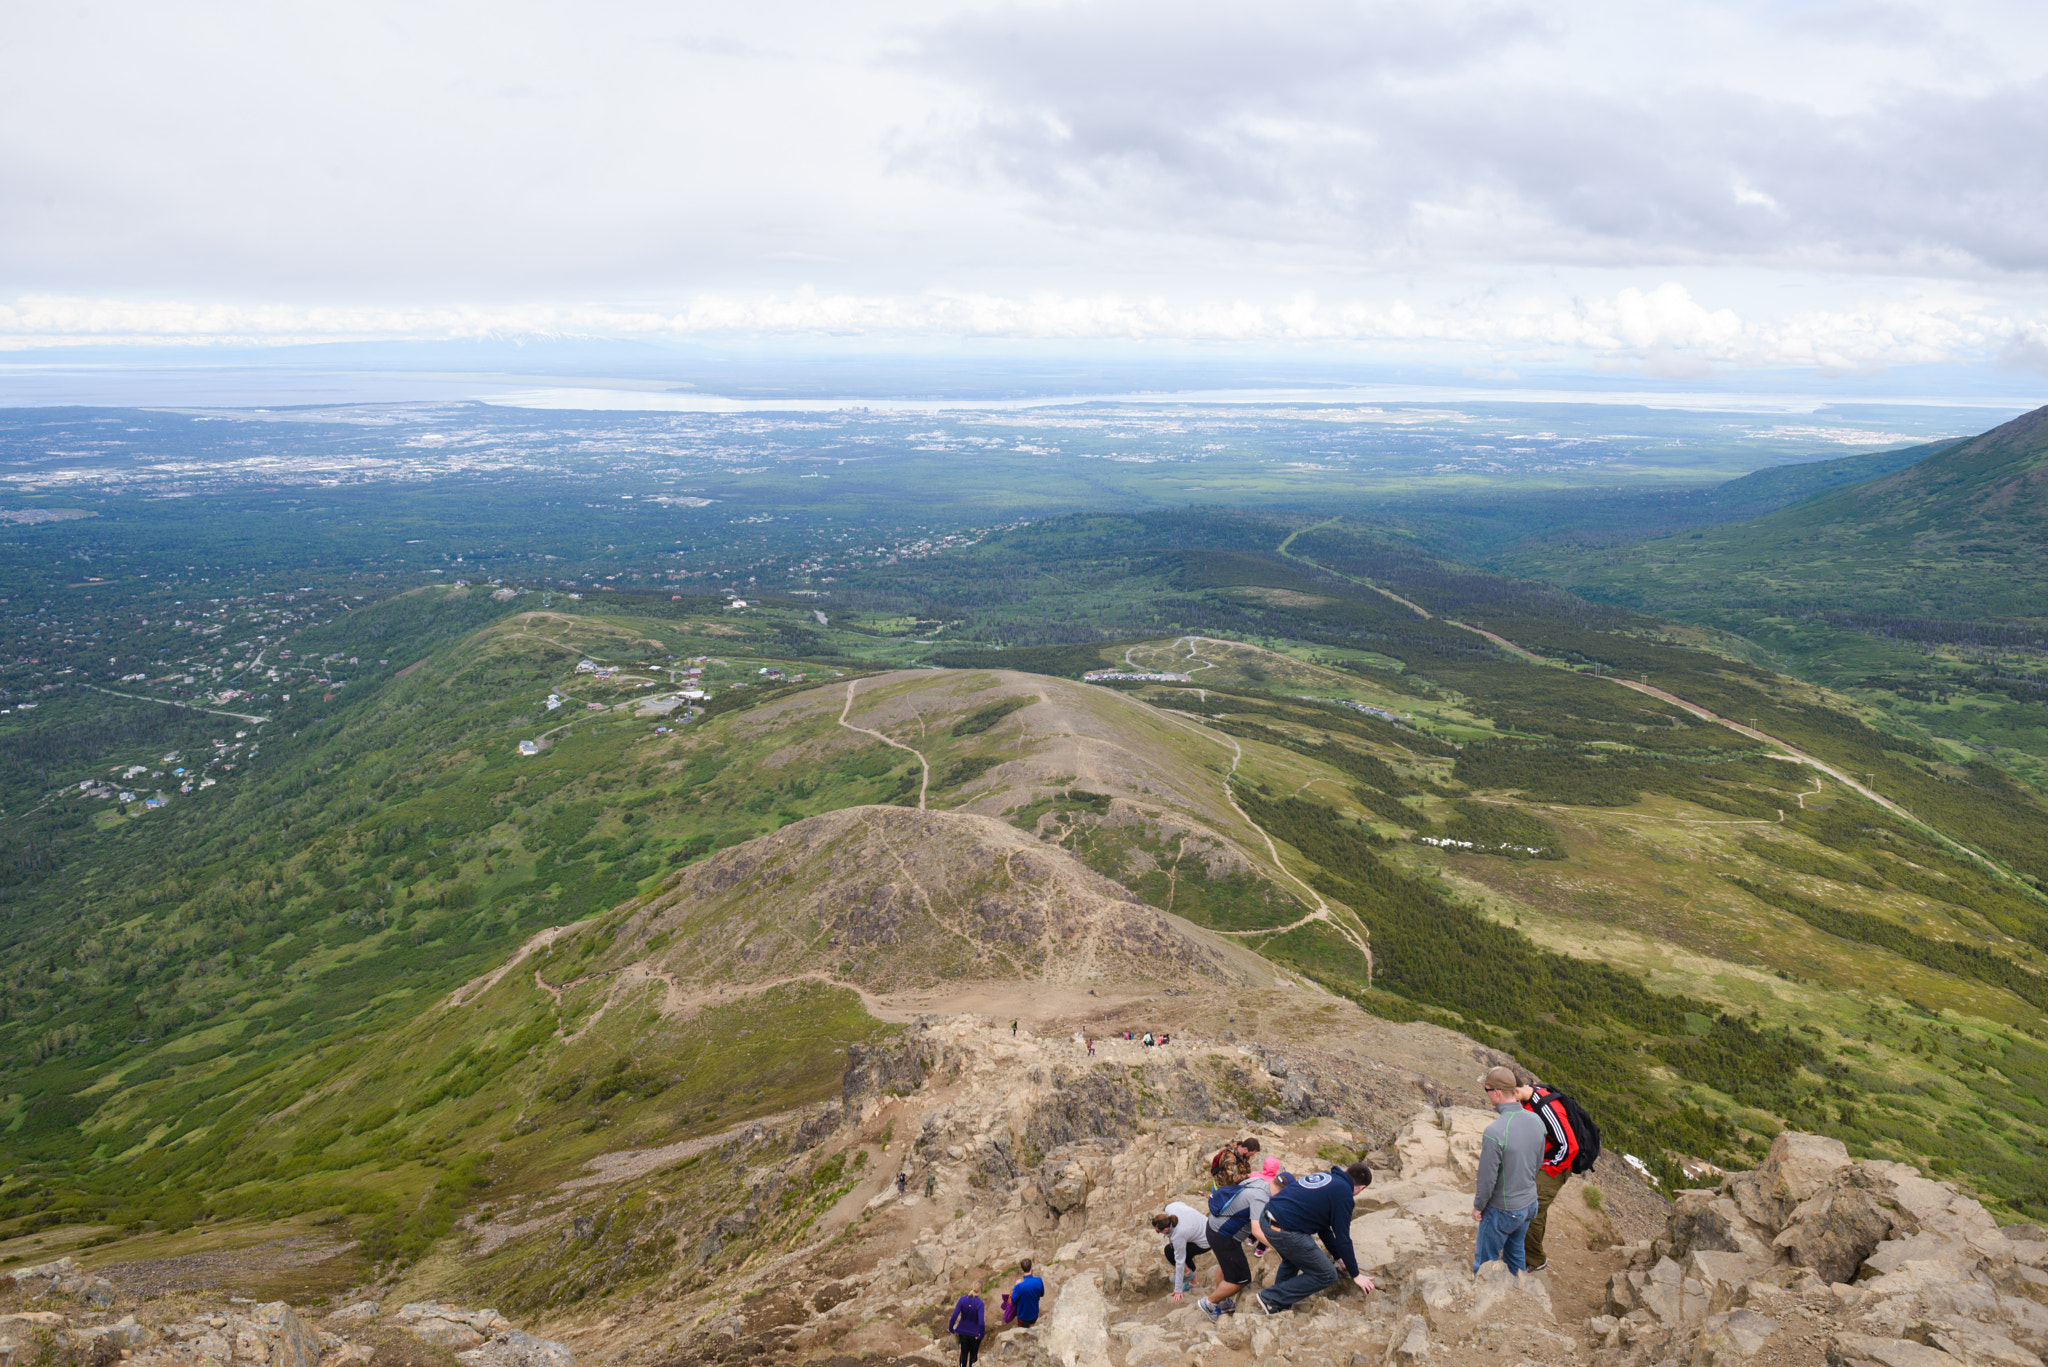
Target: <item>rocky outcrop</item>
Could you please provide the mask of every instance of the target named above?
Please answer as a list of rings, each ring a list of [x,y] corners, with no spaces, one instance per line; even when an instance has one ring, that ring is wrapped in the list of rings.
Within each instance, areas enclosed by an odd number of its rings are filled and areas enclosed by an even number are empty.
[[[1780,1134],[1760,1168],[1726,1178],[1717,1189],[1680,1192],[1667,1237],[1635,1250],[1634,1265],[1610,1279],[1606,1315],[1589,1324],[1604,1367],[1682,1361],[1702,1367],[1737,1367],[1774,1343],[1824,1345],[1828,1363],[1893,1367],[2038,1367],[2048,1345],[2048,1241],[2032,1226],[2000,1230],[1981,1205],[1949,1183],[1930,1180],[1908,1165],[1884,1161],[1853,1162],[1841,1143],[1815,1135]]]

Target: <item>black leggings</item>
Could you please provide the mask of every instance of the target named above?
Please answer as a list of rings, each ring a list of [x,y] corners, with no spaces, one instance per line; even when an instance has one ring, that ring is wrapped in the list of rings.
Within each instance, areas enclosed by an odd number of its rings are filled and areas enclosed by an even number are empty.
[[[976,1364],[981,1343],[980,1337],[963,1334],[955,1334],[959,1344],[959,1367],[972,1367]]]

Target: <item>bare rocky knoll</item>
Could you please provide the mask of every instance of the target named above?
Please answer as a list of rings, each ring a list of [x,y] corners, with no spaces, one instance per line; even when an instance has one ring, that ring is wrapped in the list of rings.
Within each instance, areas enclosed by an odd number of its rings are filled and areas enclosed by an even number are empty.
[[[617,934],[616,943],[667,975],[745,985],[803,974],[828,975],[878,993],[976,979],[1061,983],[1161,983],[1231,989],[1272,983],[1280,971],[1248,950],[1150,906],[1064,852],[990,816],[864,805],[812,817],[692,865],[634,913]]]
[[[955,1359],[943,1315],[969,1289],[995,1303],[1023,1255],[1038,1258],[1049,1287],[1046,1315],[1034,1329],[1000,1329],[983,1349],[991,1363],[1033,1367],[1244,1367],[1248,1364],[1599,1364],[1603,1367],[1850,1365],[1854,1367],[2038,1367],[2048,1346],[2048,1242],[2037,1227],[1998,1228],[1974,1199],[1898,1163],[1853,1162],[1835,1141],[1781,1134],[1761,1168],[1665,1203],[1630,1182],[1617,1155],[1568,1185],[1553,1210],[1549,1268],[1516,1280],[1496,1263],[1472,1273],[1469,1191],[1487,1111],[1440,1102],[1493,1055],[1441,1030],[1409,1042],[1437,1074],[1305,1048],[1186,1038],[1164,1048],[1034,1034],[972,1015],[921,1021],[892,1043],[850,1052],[840,1099],[654,1166],[610,1164],[473,1221],[459,1249],[344,1297],[339,1311],[173,1295],[137,1302],[67,1267],[22,1273],[0,1303],[0,1364],[163,1367],[421,1367],[454,1354],[464,1367],[701,1367],[812,1362],[932,1367]],[[1146,1219],[1175,1197],[1200,1202],[1208,1155],[1224,1136],[1249,1131],[1298,1174],[1364,1153],[1376,1170],[1351,1229],[1361,1262],[1381,1286],[1369,1297],[1346,1285],[1285,1315],[1206,1318],[1169,1295],[1168,1266]]]

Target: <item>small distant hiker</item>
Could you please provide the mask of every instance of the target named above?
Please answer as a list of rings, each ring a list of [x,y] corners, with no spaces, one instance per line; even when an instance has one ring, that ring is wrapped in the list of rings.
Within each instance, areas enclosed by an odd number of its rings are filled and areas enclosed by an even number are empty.
[[[1235,1298],[1251,1283],[1250,1266],[1241,1240],[1248,1238],[1257,1243],[1256,1225],[1273,1193],[1273,1181],[1263,1173],[1232,1185],[1219,1186],[1209,1195],[1208,1242],[1217,1264],[1216,1284],[1212,1292],[1197,1303],[1197,1308],[1212,1321],[1236,1310]],[[1268,1160],[1268,1168],[1277,1174],[1277,1161]]]
[[[1525,1233],[1525,1257],[1528,1272],[1542,1271],[1547,1265],[1544,1238],[1550,1205],[1572,1173],[1591,1165],[1580,1163],[1581,1143],[1568,1114],[1565,1096],[1541,1084],[1516,1088],[1515,1096],[1522,1106],[1545,1123],[1543,1161],[1536,1178],[1538,1208]]]
[[[1040,1301],[1046,1289],[1043,1280],[1032,1272],[1032,1258],[1023,1258],[1019,1265],[1021,1276],[1011,1289],[1009,1295],[1015,1319],[1020,1326],[1028,1328],[1036,1324],[1040,1313]]]
[[[928,1171],[924,1179],[923,1190],[925,1198],[930,1198],[935,1195],[936,1181],[936,1174]]]
[[[986,1333],[985,1306],[980,1297],[969,1291],[958,1299],[948,1322],[948,1331],[955,1335],[959,1346],[959,1367],[972,1367],[977,1361],[982,1340]]]
[[[1086,1051],[1089,1056],[1095,1055],[1095,1042],[1092,1036],[1085,1037]]]
[[[1356,1162],[1286,1182],[1271,1198],[1255,1228],[1280,1257],[1273,1285],[1252,1297],[1252,1310],[1268,1314],[1282,1311],[1336,1283],[1338,1263],[1361,1291],[1369,1293],[1376,1289],[1374,1280],[1360,1272],[1350,1237],[1356,1191],[1371,1184],[1372,1174],[1367,1164]]]
[[[907,1170],[899,1169],[895,1179],[896,1192],[900,1196],[906,1192],[908,1183]]]
[[[1012,1019],[1011,1028],[1013,1038],[1017,1037],[1019,1023],[1017,1019]]]
[[[1142,1043],[1144,1047],[1152,1047],[1154,1042],[1153,1037],[1151,1032],[1147,1031],[1143,1036]]]
[[[1169,1236],[1162,1250],[1167,1261],[1173,1264],[1172,1298],[1178,1302],[1192,1281],[1190,1270],[1200,1254],[1211,1251],[1207,1216],[1184,1203],[1174,1202],[1168,1205],[1163,1213],[1150,1218],[1155,1232]]]
[[[1520,1275],[1526,1268],[1525,1235],[1538,1207],[1537,1175],[1543,1159],[1545,1126],[1515,1100],[1519,1081],[1512,1069],[1497,1065],[1479,1080],[1487,1102],[1499,1116],[1484,1132],[1478,1161],[1473,1210],[1478,1229],[1473,1266],[1475,1272],[1486,1262],[1502,1260],[1510,1273]]]

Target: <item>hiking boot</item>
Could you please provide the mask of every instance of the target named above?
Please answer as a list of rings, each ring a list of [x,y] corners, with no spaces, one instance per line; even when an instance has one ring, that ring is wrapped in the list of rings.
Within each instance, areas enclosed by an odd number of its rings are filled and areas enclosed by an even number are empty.
[[[1206,1298],[1197,1301],[1197,1308],[1212,1322],[1220,1321],[1223,1312],[1221,1308]]]

